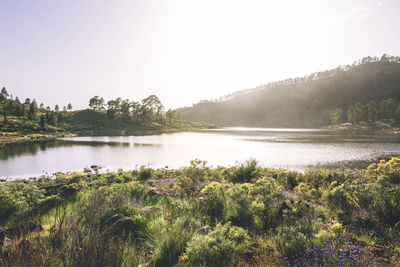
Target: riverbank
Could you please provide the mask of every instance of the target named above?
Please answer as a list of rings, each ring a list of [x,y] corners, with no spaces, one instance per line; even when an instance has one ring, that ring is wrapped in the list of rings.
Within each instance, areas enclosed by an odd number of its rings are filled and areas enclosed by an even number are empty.
[[[38,178],[0,183],[0,262],[6,266],[43,266],[64,264],[70,266],[137,266],[141,265],[162,266],[273,266],[294,265],[305,266],[324,263],[334,266],[341,264],[369,266],[380,265],[395,266],[399,265],[400,237],[398,226],[400,211],[398,200],[400,193],[400,157],[393,157],[371,165],[367,169],[340,171],[310,170],[303,173],[281,169],[262,168],[254,160],[245,162],[232,167],[209,167],[204,161],[194,160],[189,166],[173,170],[144,168],[100,174],[94,169],[85,173],[73,172],[64,174],[58,173],[55,178]]]
[[[21,143],[38,142],[53,140],[60,137],[71,137],[76,135],[70,134],[65,134],[61,135],[55,134],[40,134],[36,133],[24,135],[16,133],[1,133],[0,131],[0,147],[7,144]]]
[[[214,129],[217,127],[215,125],[206,123],[187,123],[180,128],[158,127],[146,127],[144,126],[132,127],[124,129],[79,130],[72,132],[48,132],[40,133],[42,132],[24,134],[17,132],[0,132],[0,147],[7,144],[19,143],[38,142],[54,140],[61,137],[90,136],[129,136],[152,135],[156,135],[164,133],[170,133],[190,131],[194,131],[204,129]]]
[[[374,132],[384,134],[400,134],[400,127],[393,126],[393,121],[374,121],[376,122],[372,122],[350,123],[344,123],[336,125],[332,125],[324,127],[321,128],[324,129],[342,131],[349,131],[349,132],[353,131]]]

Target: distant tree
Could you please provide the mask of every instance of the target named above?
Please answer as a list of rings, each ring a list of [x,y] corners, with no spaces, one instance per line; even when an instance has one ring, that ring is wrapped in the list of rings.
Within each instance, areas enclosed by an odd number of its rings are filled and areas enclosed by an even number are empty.
[[[343,122],[343,112],[341,108],[338,108],[330,112],[329,116],[330,118],[331,124],[339,124]]]
[[[67,106],[67,108],[70,112],[73,108],[71,103],[70,102]]]
[[[46,121],[46,117],[43,113],[40,117],[40,121],[39,124],[42,129],[44,129],[46,127],[47,119]]]
[[[387,54],[383,54],[380,60],[382,62],[389,62],[389,58]]]
[[[25,102],[23,103],[26,105],[30,105],[31,103],[31,102],[30,98],[26,98]]]
[[[44,104],[42,102],[40,105],[40,109],[44,109]]]
[[[127,121],[131,119],[131,104],[129,100],[130,99],[126,99],[126,100],[121,101],[120,106],[120,118],[123,120]]]
[[[1,107],[4,118],[3,121],[4,124],[7,124],[8,120],[8,113],[7,100],[8,94],[5,88],[6,87],[3,87],[0,93],[0,107]]]
[[[130,104],[130,110],[132,120],[137,121],[141,120],[140,119],[141,113],[141,106],[139,102],[133,101]]]
[[[18,95],[15,99],[15,102],[20,103],[20,101],[18,97]]]
[[[396,104],[394,100],[395,99],[390,98],[381,101],[379,106],[380,108],[380,110],[379,110],[381,118],[388,119],[392,118],[394,113],[396,109]]]
[[[67,107],[65,105],[63,108],[63,112],[66,112],[67,111]]]
[[[57,115],[57,122],[58,124],[62,122],[63,122],[64,117],[62,112],[58,112]]]
[[[34,101],[33,100],[29,106],[29,109],[28,118],[32,120],[36,118],[36,107],[35,103],[37,102]]]
[[[56,104],[54,110],[58,112],[59,110],[59,106],[60,105]]]
[[[52,110],[51,109],[50,106],[47,106],[46,109],[48,111]]]
[[[100,111],[105,110],[105,102],[103,98],[98,96],[95,96],[89,100],[89,105],[90,109],[97,111]]]
[[[6,107],[9,113],[10,114],[14,114],[15,112],[15,106],[13,101],[7,101],[5,107],[7,104],[7,107]]]
[[[395,115],[394,113],[395,116],[396,124],[400,124],[400,106],[396,108],[398,109],[395,110]]]
[[[46,113],[47,116],[47,120],[48,124],[55,126],[57,125],[57,120],[56,113],[54,112],[50,112]]]
[[[25,106],[24,105],[19,103],[18,106],[17,110],[18,115],[24,117],[25,115],[25,111],[26,113],[25,108]]]
[[[6,109],[4,109],[3,112],[3,123],[6,124],[8,123],[8,116],[7,118],[8,114],[8,113]]]
[[[120,106],[122,101],[121,98],[116,98],[115,100],[111,100],[107,102],[107,116],[115,119],[120,117]]]
[[[353,107],[354,106],[349,106],[347,110],[347,121],[353,123],[354,123]]]
[[[142,100],[142,108],[144,109],[145,115],[146,120],[150,121],[153,120],[153,116],[156,115],[157,118],[154,119],[159,119],[164,107],[163,106],[159,98],[155,95],[151,95],[146,98]]]
[[[366,105],[367,113],[367,117],[368,121],[376,121],[378,119],[379,115],[379,113],[376,102],[372,101]]]
[[[36,109],[38,107],[37,103],[35,99],[33,99],[31,103]]]
[[[7,99],[9,95],[5,87],[4,86],[1,90],[0,95],[0,99],[3,98],[3,99]]]
[[[176,116],[176,112],[173,110],[172,109],[168,109],[168,111],[166,113],[166,117],[169,122],[170,127],[172,125],[172,121]]]

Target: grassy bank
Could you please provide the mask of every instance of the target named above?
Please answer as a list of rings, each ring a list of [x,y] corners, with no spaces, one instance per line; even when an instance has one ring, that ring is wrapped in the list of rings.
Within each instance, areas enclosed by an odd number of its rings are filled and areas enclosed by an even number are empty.
[[[129,121],[118,120],[108,117],[106,113],[98,111],[88,110],[81,110],[72,112],[59,112],[61,120],[55,126],[46,124],[41,126],[37,120],[19,116],[8,116],[7,123],[0,117],[0,146],[6,144],[13,143],[43,141],[54,139],[58,137],[75,136],[106,136],[146,135],[158,134],[170,132],[184,131],[207,128],[215,128],[215,125],[203,122],[190,122],[181,120],[174,118],[170,118],[160,122],[150,121],[145,123]],[[39,113],[37,117],[44,115]]]
[[[51,140],[53,140],[59,137],[63,137],[74,136],[73,134],[54,134],[56,133],[49,134],[35,133],[29,134],[25,134],[16,132],[8,133],[0,132],[0,147],[3,145],[7,144],[18,143],[39,142]]]
[[[304,173],[259,167],[256,161],[249,161],[230,168],[223,167],[209,168],[204,161],[192,161],[190,166],[175,170],[142,168],[138,170],[99,174],[94,170],[90,173],[76,173],[58,174],[55,179],[41,178],[0,183],[0,265],[7,266],[234,266],[299,266],[322,265],[371,266],[379,264],[394,266],[399,265],[400,249],[399,223],[400,219],[400,157],[392,157],[363,169],[329,171],[313,169]]]
[[[400,126],[396,124],[395,125],[393,120],[384,120],[380,121],[355,123],[344,123],[336,125],[331,125],[326,127],[322,127],[325,129],[341,131],[347,131],[347,132],[351,131],[371,133],[395,134],[400,134]]]

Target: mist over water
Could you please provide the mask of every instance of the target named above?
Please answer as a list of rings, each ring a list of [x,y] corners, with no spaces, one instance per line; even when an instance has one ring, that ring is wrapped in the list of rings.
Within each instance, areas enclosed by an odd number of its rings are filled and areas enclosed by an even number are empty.
[[[4,146],[0,151],[0,177],[28,177],[61,171],[80,170],[95,164],[111,171],[118,168],[133,169],[145,164],[154,168],[177,168],[188,165],[190,160],[197,159],[206,160],[209,165],[215,166],[219,165],[230,166],[254,157],[264,166],[268,167],[304,170],[311,164],[370,159],[380,155],[400,153],[400,136],[369,134],[346,134],[324,130],[308,129],[246,128],[240,128],[226,128],[193,132],[184,132],[168,134],[139,136],[73,137],[43,143],[21,144],[12,144]]]

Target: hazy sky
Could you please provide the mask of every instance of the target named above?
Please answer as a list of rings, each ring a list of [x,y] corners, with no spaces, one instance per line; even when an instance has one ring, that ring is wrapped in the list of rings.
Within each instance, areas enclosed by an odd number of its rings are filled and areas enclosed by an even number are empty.
[[[53,107],[57,103],[62,106],[72,101],[74,108],[86,108],[90,96],[101,95],[107,100],[118,97],[139,100],[151,94],[157,94],[167,108],[187,106],[202,99],[211,99],[234,91],[253,87],[272,81],[299,76],[349,63],[366,56],[380,56],[384,53],[400,56],[400,0],[369,1],[365,0],[304,1],[200,0],[58,0],[0,0],[0,86],[6,86],[10,93],[21,98],[32,97]]]

